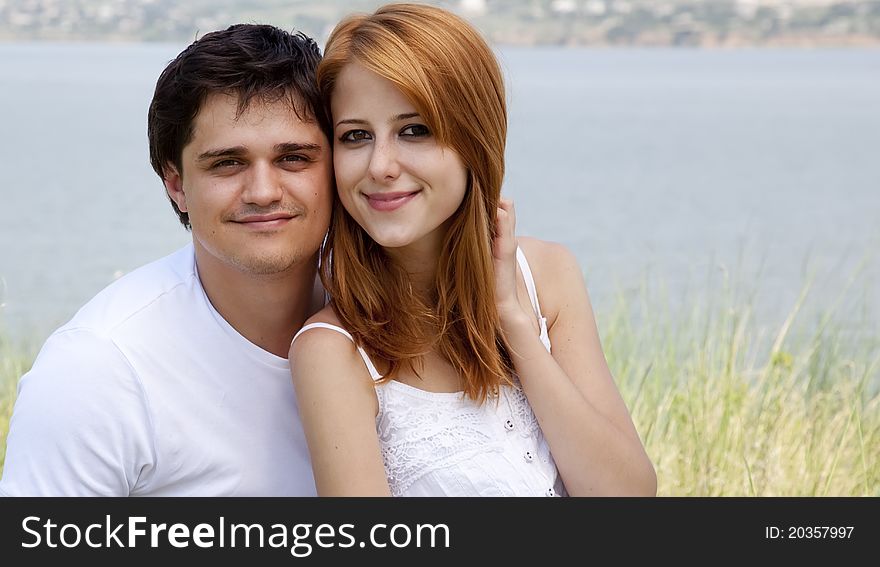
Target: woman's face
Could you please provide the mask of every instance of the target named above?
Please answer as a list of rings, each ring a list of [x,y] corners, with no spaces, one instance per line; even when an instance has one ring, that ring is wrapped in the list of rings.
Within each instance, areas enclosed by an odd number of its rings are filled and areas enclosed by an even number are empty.
[[[389,248],[398,248],[416,245],[419,250],[438,250],[453,215],[463,200],[467,182],[467,172],[459,155],[452,149],[440,146],[412,103],[389,81],[355,63],[344,66],[337,78],[331,101],[334,130],[334,168],[339,196],[344,207],[355,220],[379,245]]]

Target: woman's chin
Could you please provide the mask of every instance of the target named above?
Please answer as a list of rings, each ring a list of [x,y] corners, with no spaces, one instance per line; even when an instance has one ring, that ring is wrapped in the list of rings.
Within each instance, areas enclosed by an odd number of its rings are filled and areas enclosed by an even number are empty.
[[[413,241],[412,237],[407,235],[379,235],[373,236],[373,240],[382,247],[392,249],[405,247],[411,244]]]

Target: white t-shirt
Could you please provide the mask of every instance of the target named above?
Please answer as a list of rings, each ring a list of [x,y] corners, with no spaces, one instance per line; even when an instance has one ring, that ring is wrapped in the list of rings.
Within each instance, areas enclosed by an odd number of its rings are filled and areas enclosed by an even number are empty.
[[[22,377],[11,422],[0,494],[12,496],[311,496],[316,493],[307,448],[298,414],[288,361],[259,348],[236,332],[210,304],[197,275],[192,244],[173,254],[136,270],[106,288],[82,308],[71,321],[53,333],[42,348],[31,370]]]

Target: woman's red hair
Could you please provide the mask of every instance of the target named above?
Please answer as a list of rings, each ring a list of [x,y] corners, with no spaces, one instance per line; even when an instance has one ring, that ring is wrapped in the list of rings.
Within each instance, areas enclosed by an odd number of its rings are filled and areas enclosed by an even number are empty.
[[[456,151],[468,170],[468,186],[462,203],[455,213],[439,257],[433,294],[427,301],[412,290],[409,277],[337,202],[322,257],[321,278],[333,301],[335,312],[355,340],[374,358],[388,363],[383,380],[391,380],[405,366],[418,373],[425,354],[435,348],[462,376],[465,395],[481,402],[502,383],[509,383],[512,366],[502,339],[496,306],[492,245],[495,219],[504,172],[504,155],[507,125],[503,77],[495,56],[477,31],[464,20],[444,10],[426,5],[390,4],[369,15],[354,15],[340,22],[330,36],[317,72],[320,91],[328,107],[339,72],[348,64],[357,63],[393,83],[415,106],[440,144]]]

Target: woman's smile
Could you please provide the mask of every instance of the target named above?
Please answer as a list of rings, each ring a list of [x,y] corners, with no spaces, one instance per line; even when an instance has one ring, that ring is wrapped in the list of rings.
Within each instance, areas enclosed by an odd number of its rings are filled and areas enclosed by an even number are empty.
[[[387,212],[394,211],[398,209],[409,202],[419,194],[421,193],[421,189],[413,192],[380,192],[368,195],[364,194],[370,206],[375,210],[383,212]]]

